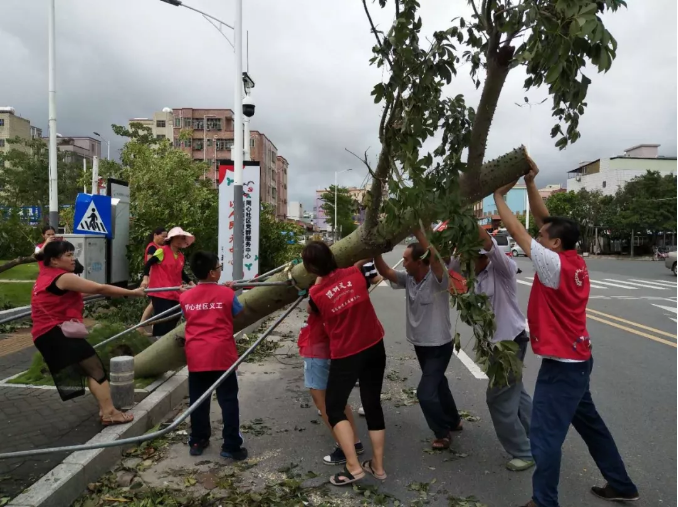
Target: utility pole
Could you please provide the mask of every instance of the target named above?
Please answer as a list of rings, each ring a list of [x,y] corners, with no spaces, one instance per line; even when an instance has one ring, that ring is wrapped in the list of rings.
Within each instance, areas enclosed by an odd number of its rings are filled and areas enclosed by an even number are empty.
[[[244,207],[242,187],[243,183],[243,125],[242,102],[243,98],[242,87],[242,0],[235,0],[234,44],[235,50],[234,97],[233,101],[234,117],[234,144],[232,150],[234,165],[234,208],[233,253],[233,271],[232,280],[241,280],[243,276],[244,230]],[[227,210],[229,202],[225,202],[225,193],[220,193],[220,219],[222,215],[221,210]]]
[[[59,220],[58,195],[57,150],[57,126],[56,103],[56,68],[55,45],[55,0],[49,0],[49,7],[48,34],[48,65],[49,103],[48,107],[49,117],[48,123],[49,127],[49,224],[58,232]]]

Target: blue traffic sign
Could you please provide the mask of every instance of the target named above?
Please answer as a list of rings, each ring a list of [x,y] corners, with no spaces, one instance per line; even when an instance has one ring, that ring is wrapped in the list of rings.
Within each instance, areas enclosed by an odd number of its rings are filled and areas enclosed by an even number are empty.
[[[83,194],[78,194],[75,205],[74,222],[73,232],[77,234],[89,234],[105,236],[112,239],[111,197],[106,196]]]

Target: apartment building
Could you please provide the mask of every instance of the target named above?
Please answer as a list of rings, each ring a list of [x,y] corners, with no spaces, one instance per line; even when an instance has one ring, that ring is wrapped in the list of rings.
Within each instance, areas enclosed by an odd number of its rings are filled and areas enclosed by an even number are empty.
[[[41,130],[31,125],[29,120],[18,115],[13,107],[0,107],[0,153],[6,152],[11,147],[7,140],[17,137],[28,140],[33,138],[35,132],[41,132]]]
[[[174,116],[172,108],[165,108],[161,111],[154,113],[152,118],[143,117],[130,119],[127,125],[134,123],[139,123],[142,125],[151,129],[152,135],[158,139],[168,139],[173,140],[174,130]]]
[[[188,154],[196,161],[203,161],[209,164],[209,169],[204,176],[216,182],[218,174],[217,160],[233,159],[231,152],[234,143],[233,112],[229,109],[210,109],[176,108],[173,112],[173,131],[172,138],[175,146]],[[277,219],[284,220],[287,212],[287,193],[288,161],[283,157],[278,155],[277,147],[264,133],[254,130],[250,134],[250,159],[260,163],[261,179],[260,201],[274,206]]]
[[[70,162],[80,162],[85,159],[91,162],[94,156],[101,158],[101,140],[87,136],[62,136],[57,134],[57,150],[66,154],[66,160]],[[49,143],[49,137],[41,137],[45,143]]]
[[[676,174],[677,164],[676,157],[665,157],[659,155],[659,144],[640,144],[624,150],[623,155],[606,158],[602,158],[588,162],[581,162],[577,168],[568,172],[567,191],[577,191],[584,189],[591,191],[599,191],[604,195],[613,195],[629,181],[636,177],[641,176],[649,170],[658,171],[663,174]]]

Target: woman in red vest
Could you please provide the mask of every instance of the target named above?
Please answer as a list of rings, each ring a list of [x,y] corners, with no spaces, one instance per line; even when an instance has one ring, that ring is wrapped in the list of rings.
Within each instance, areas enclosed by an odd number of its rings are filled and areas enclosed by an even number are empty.
[[[174,227],[168,233],[164,245],[157,249],[145,264],[144,277],[141,284],[141,288],[148,288],[173,287],[180,286],[184,283],[194,287],[194,284],[184,271],[185,259],[181,250],[191,245],[195,240],[193,235],[185,231],[180,227]],[[176,290],[166,292],[156,292],[150,297],[155,315],[178,306],[180,293]],[[175,328],[179,319],[179,315],[174,319],[153,325],[153,336],[158,337],[166,334]]]
[[[117,411],[112,404],[107,374],[101,361],[89,341],[62,324],[67,323],[72,327],[83,321],[83,294],[98,294],[110,297],[144,297],[144,289],[129,290],[115,286],[96,283],[79,277],[73,273],[75,267],[74,246],[68,241],[48,241],[36,258],[43,265],[34,287],[31,301],[32,321],[32,334],[35,345],[44,358],[62,400],[68,400],[84,394],[85,378],[90,390],[99,403],[101,422],[105,425],[129,423],[134,416]]]
[[[333,485],[342,486],[355,482],[369,473],[379,480],[386,479],[383,463],[385,428],[384,418],[380,400],[386,361],[383,339],[384,331],[369,298],[368,283],[358,267],[339,269],[330,248],[324,242],[314,241],[306,245],[302,253],[305,270],[322,278],[309,290],[311,308],[321,317],[328,335],[331,361],[326,394],[326,412],[335,436],[346,458],[345,469],[329,478]],[[345,414],[345,410],[351,391],[359,380],[360,393],[373,450],[373,459],[360,463],[357,458],[354,432]]]
[[[41,230],[43,241],[35,246],[34,257],[35,255],[37,259],[37,254],[41,253],[45,245],[54,240],[56,233],[56,231],[54,227],[50,225],[44,225]],[[44,264],[38,261],[39,270],[43,270]]]
[[[167,237],[167,232],[165,227],[158,227],[148,235],[148,243],[145,249],[143,262],[144,266],[157,250],[163,246]],[[149,319],[153,313],[153,306],[150,302],[144,311],[140,322],[143,322]]]

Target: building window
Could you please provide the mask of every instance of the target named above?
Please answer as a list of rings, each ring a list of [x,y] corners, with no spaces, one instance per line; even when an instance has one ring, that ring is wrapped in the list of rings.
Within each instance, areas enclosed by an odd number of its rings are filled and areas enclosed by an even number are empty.
[[[193,122],[193,129],[202,130],[203,128],[204,123],[202,119],[195,119]]]
[[[186,139],[188,140],[184,140],[184,147],[191,147],[191,139]]]
[[[255,138],[251,138],[250,141],[250,147],[255,147]]]
[[[232,148],[233,144],[233,140],[229,139],[217,139],[216,144],[217,150],[229,150]]]
[[[174,147],[179,148],[181,147],[181,140],[177,138],[175,138],[174,141]]]
[[[174,118],[174,127],[177,128],[181,128],[182,122],[182,118],[178,117],[179,118]]]
[[[1,127],[5,125],[5,121],[4,119],[0,119],[0,127]]]
[[[165,128],[166,126],[166,121],[164,120],[157,120],[156,123],[156,127],[159,128]]]
[[[6,147],[5,146],[5,141],[4,139],[0,139],[0,148]]]
[[[602,184],[602,188],[606,188],[606,181],[603,181]]]
[[[207,141],[207,147],[212,147],[212,141],[213,140],[209,139]]]
[[[191,128],[192,126],[192,118],[184,118],[183,120],[184,124],[184,128]]]
[[[203,148],[203,142],[201,141],[195,141],[193,144],[193,150],[202,150]]]
[[[207,119],[207,130],[221,130],[221,118],[210,118],[212,119]]]
[[[167,137],[163,134],[157,134],[156,137],[156,139],[161,140],[161,139],[165,139]]]

